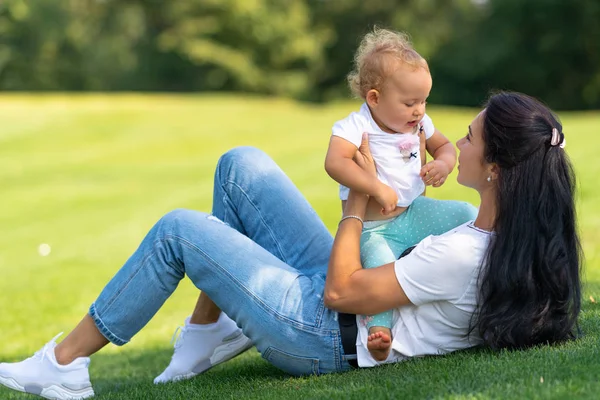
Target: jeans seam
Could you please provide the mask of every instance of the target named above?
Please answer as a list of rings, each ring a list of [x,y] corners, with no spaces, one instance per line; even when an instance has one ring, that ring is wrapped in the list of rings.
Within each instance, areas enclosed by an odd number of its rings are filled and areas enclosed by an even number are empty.
[[[225,185],[229,184],[237,188],[257,212],[259,216],[261,223],[265,226],[279,253],[281,257],[277,257],[283,261],[287,263],[287,260],[281,247],[278,240],[276,240],[276,237],[271,229],[264,219],[260,210],[251,200],[247,193],[236,182],[228,180],[222,183],[221,187],[225,194],[231,202],[231,198],[225,188]],[[230,203],[234,204],[233,202]]]
[[[322,322],[322,320],[325,308],[324,303],[321,297],[321,301],[319,302],[319,306],[317,310],[317,313],[315,321],[315,325],[317,326],[321,326]]]
[[[332,339],[334,350],[335,361],[336,369],[340,372],[342,368],[341,365],[341,356],[339,340],[340,332],[338,331],[333,331],[332,334]]]
[[[223,214],[223,222],[226,224],[230,225],[229,221],[228,223],[229,218],[228,217],[227,208],[224,207]],[[231,200],[227,194],[225,193],[221,201],[225,204],[226,202],[231,204],[232,206]]]
[[[98,310],[98,312],[103,312],[107,310],[117,299],[129,285],[130,282],[135,278],[142,268],[148,259],[153,255],[153,251],[150,251],[138,264],[135,269],[135,271],[123,284],[115,294],[107,301],[102,310]],[[152,244],[152,249],[154,249],[155,240]]]
[[[97,328],[103,336],[112,343],[116,345],[121,346],[126,344],[130,341],[121,338],[112,331],[102,319],[99,314],[99,312],[96,307],[95,301],[90,307],[89,314],[93,320]]]
[[[277,311],[268,306],[268,305],[248,289],[244,284],[228,271],[220,266],[216,261],[207,255],[204,251],[187,240],[179,236],[171,234],[166,234],[163,240],[176,239],[182,245],[184,245],[190,249],[195,251],[202,256],[205,260],[209,262],[222,273],[228,276],[239,285],[239,287],[251,297],[257,305],[258,305],[266,311],[274,315],[275,317],[288,323],[294,327],[307,332],[325,334],[329,333],[333,330],[328,329],[326,330],[293,320],[281,314]]]
[[[103,308],[98,312],[103,312],[107,310],[117,299],[123,291],[127,288],[130,283],[139,273],[145,265],[148,260],[149,259],[156,254],[156,244],[164,241],[160,239],[155,239],[152,244],[152,248],[148,253],[137,265],[134,272],[124,283],[119,289],[107,302]]]

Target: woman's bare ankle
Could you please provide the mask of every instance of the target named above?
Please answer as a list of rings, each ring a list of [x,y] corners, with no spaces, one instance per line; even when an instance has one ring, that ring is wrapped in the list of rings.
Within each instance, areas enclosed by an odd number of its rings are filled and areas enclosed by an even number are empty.
[[[59,365],[68,365],[77,358],[82,357],[88,357],[101,349],[110,342],[101,334],[90,315],[87,313],[74,330],[68,334],[66,338],[54,348],[55,358]]]
[[[217,322],[222,312],[216,305],[208,296],[203,293],[202,292],[198,299],[193,313],[190,318],[190,324],[194,324],[201,325],[211,324]]]

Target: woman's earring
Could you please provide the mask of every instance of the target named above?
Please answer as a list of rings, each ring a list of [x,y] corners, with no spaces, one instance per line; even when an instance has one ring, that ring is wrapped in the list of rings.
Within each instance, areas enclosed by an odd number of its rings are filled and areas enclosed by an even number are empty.
[[[491,176],[488,176],[487,179],[488,182],[491,182],[492,179]]]

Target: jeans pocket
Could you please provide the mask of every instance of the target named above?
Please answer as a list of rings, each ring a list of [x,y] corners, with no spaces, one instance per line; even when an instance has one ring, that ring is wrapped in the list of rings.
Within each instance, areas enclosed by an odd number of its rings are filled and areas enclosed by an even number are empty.
[[[293,355],[275,348],[273,347],[268,347],[262,355],[263,358],[276,367],[288,373],[296,376],[305,375],[319,375],[319,360],[317,359],[306,357]]]

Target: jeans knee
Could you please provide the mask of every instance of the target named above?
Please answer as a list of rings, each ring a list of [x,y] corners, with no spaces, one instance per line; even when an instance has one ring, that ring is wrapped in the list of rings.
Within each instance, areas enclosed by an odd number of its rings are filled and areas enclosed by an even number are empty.
[[[262,177],[272,171],[276,165],[270,157],[264,152],[258,148],[246,146],[242,146],[231,149],[221,156],[217,165],[217,176],[221,178],[221,183],[225,180],[234,180],[238,181],[248,177]]]
[[[249,146],[239,146],[241,147],[236,147],[228,151],[221,156],[217,164],[222,167],[227,168],[233,165],[240,166],[249,165],[253,165],[258,160],[262,158],[268,158],[268,156],[261,150],[257,148]]]
[[[166,214],[160,219],[159,224],[162,228],[163,231],[170,232],[175,231],[182,221],[185,221],[190,219],[194,213],[194,211],[186,209],[176,209],[171,211]]]

